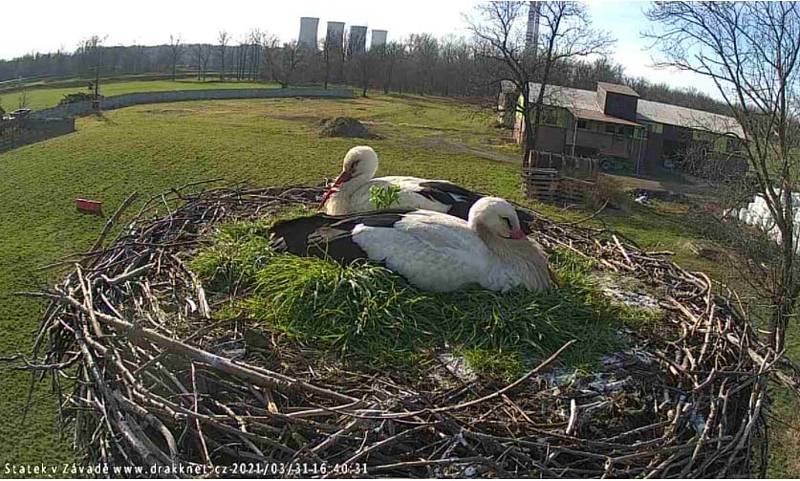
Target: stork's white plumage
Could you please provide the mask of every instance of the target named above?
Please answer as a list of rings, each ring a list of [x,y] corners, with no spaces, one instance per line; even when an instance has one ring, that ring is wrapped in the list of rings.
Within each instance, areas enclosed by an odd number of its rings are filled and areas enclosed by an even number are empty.
[[[323,198],[322,206],[328,215],[342,215],[375,210],[376,206],[371,202],[371,188],[376,187],[383,189],[389,186],[395,186],[399,188],[397,203],[391,205],[390,208],[409,209],[423,209],[448,213],[466,220],[470,206],[483,196],[445,180],[434,180],[403,176],[390,176],[373,178],[378,169],[379,159],[374,150],[368,146],[358,146],[350,149],[344,157],[342,171]]]
[[[273,247],[300,255],[312,255],[329,258],[345,263],[363,259],[381,262],[420,288],[433,291],[452,291],[470,284],[478,284],[489,290],[504,291],[520,286],[533,290],[545,289],[552,284],[546,255],[539,244],[524,235],[514,207],[502,199],[484,196],[472,205],[467,221],[443,213],[427,210],[400,211],[396,210],[346,216],[329,216],[324,214],[277,223],[272,229]]]

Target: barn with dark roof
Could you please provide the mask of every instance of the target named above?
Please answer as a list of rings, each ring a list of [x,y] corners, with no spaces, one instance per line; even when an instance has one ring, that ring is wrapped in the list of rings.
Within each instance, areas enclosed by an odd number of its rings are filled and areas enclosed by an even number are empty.
[[[738,122],[732,117],[670,104],[641,99],[636,91],[626,85],[598,82],[595,91],[550,85],[546,85],[537,148],[542,151],[613,160],[622,164],[628,164],[636,173],[655,173],[662,169],[671,169],[686,163],[690,154],[694,163],[701,162],[713,163],[733,173],[746,169],[746,163],[741,155],[743,132]],[[519,113],[515,122],[515,139],[520,143],[524,135],[524,123]],[[531,102],[535,102],[541,84],[531,83]]]

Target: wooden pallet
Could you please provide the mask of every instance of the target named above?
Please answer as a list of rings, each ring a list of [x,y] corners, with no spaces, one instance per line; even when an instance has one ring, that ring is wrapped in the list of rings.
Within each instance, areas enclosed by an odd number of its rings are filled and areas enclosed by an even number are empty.
[[[558,188],[560,177],[559,173],[556,169],[548,168],[525,168],[522,173],[524,193],[526,197],[546,202],[553,202],[557,200]]]
[[[594,182],[566,177],[560,178],[559,187],[559,203],[564,204],[580,204],[584,203],[587,194],[593,189],[595,184]]]
[[[583,204],[586,195],[594,186],[595,182],[567,177],[562,177],[558,169],[529,167],[523,169],[522,174],[523,191],[526,198],[548,203],[563,205]]]

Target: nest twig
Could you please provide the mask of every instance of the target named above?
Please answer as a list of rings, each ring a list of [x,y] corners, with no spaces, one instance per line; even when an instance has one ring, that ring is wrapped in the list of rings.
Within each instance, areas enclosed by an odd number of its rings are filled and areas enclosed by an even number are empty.
[[[767,382],[772,378],[797,391],[797,372],[791,364],[760,341],[739,307],[714,293],[706,275],[684,271],[661,254],[645,252],[615,236],[539,218],[535,224],[541,242],[548,248],[560,247],[597,260],[601,268],[636,277],[662,291],[661,305],[667,312],[663,336],[636,336],[640,346],[607,365],[600,385],[590,376],[565,379],[544,373],[557,359],[560,350],[524,377],[505,387],[479,380],[413,384],[397,373],[351,372],[341,366],[321,369],[309,361],[309,353],[273,337],[253,346],[240,324],[214,320],[215,301],[185,263],[204,241],[204,235],[222,220],[262,217],[290,204],[314,205],[322,190],[313,187],[223,188],[190,194],[187,186],[150,199],[110,245],[103,242],[122,210],[116,213],[88,254],[72,258],[73,270],[54,288],[26,294],[50,300],[35,341],[34,360],[16,360],[42,377],[49,372],[61,401],[62,419],[72,427],[75,448],[88,461],[111,465],[216,467],[218,475],[346,476],[356,474],[382,476],[711,477],[764,475],[766,467]],[[251,471],[229,471],[245,462]]]

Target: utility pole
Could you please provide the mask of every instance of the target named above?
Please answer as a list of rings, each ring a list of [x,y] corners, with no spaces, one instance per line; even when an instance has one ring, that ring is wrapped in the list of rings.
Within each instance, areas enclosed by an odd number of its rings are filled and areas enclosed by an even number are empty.
[[[96,61],[95,68],[94,93],[93,98],[93,109],[99,111],[100,109],[99,91],[100,81],[100,67],[102,63],[101,57],[102,53],[98,44],[95,48]]]

